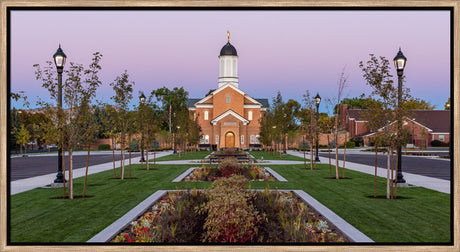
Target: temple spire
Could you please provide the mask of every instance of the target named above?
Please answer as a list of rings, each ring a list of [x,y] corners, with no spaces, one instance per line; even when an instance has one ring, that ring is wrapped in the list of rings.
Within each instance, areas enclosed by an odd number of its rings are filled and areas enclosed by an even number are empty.
[[[229,43],[230,37],[230,33],[227,29],[227,33],[228,41]]]

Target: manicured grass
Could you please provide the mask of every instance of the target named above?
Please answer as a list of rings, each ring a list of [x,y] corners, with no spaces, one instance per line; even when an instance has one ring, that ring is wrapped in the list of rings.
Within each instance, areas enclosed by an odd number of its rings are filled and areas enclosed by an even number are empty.
[[[294,156],[289,154],[283,154],[281,158],[279,152],[275,152],[275,153],[273,156],[273,152],[266,151],[268,152],[262,151],[249,151],[248,153],[254,156],[254,158],[258,159],[259,160],[263,157],[264,160],[281,160],[300,161],[304,161],[303,157]],[[306,155],[306,160],[309,161],[309,154]]]
[[[406,242],[429,243],[450,242],[450,195],[419,187],[415,188],[397,188],[397,195],[404,199],[391,200],[373,198],[374,187],[373,176],[345,169],[345,176],[352,179],[335,180],[329,178],[329,165],[319,165],[316,170],[305,170],[302,165],[280,166],[271,167],[290,182],[273,182],[270,188],[289,189],[300,189],[305,191],[339,215],[352,225],[367,235],[376,242]],[[378,196],[386,196],[386,179],[378,177]],[[258,183],[253,183],[252,188],[262,188],[264,184]]]
[[[72,199],[54,199],[62,196],[62,189],[36,189],[11,196],[10,226],[11,242],[17,243],[26,242],[38,243],[59,242],[85,242],[123,215],[158,189],[178,189],[205,188],[210,186],[211,182],[186,182],[172,183],[171,181],[192,165],[157,165],[157,169],[148,171],[139,165],[133,165],[132,175],[136,179],[113,179],[113,171],[110,170],[89,176],[87,194],[91,197]],[[307,192],[376,242],[405,242],[428,243],[450,242],[450,195],[422,188],[398,188],[398,195],[405,198],[396,200],[376,199],[368,196],[373,196],[373,176],[352,171],[346,170],[345,175],[350,178],[341,180],[329,179],[329,165],[318,165],[316,170],[304,169],[302,165],[276,166],[271,167],[290,182],[252,182],[251,188],[263,189],[269,183],[271,189],[299,189]],[[82,194],[83,178],[74,179],[76,197]],[[378,178],[378,195],[385,196],[385,179]]]
[[[213,152],[209,151],[199,151],[197,152],[187,152],[186,151],[185,156],[183,152],[182,152],[180,157],[179,158],[179,154],[173,154],[165,156],[158,158],[156,158],[156,161],[164,161],[183,160],[193,160],[197,159],[200,160],[202,159],[211,153]],[[153,155],[149,154],[149,161],[152,162],[153,162]]]

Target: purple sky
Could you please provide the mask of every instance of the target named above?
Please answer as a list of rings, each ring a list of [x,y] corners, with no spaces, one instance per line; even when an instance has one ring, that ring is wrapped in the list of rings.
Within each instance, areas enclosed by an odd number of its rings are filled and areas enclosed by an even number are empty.
[[[170,88],[183,86],[190,94],[190,98],[202,98],[211,89],[218,88],[218,56],[221,48],[227,41],[227,29],[231,34],[231,42],[237,50],[239,58],[239,87],[253,98],[273,98],[279,89],[285,101],[291,98],[300,101],[307,89],[313,96],[318,92],[324,98],[336,97],[337,81],[343,68],[349,77],[348,86],[344,92],[345,97],[355,97],[363,93],[370,93],[358,66],[359,62],[368,60],[370,53],[392,60],[400,46],[408,60],[405,71],[406,79],[412,95],[430,102],[441,110],[450,95],[450,19],[448,11],[300,11],[13,11],[11,17],[11,88],[12,92],[25,91],[33,109],[38,98],[46,99],[48,93],[35,78],[33,64],[43,64],[51,59],[60,43],[69,61],[89,65],[92,53],[98,51],[103,54],[101,75],[103,83],[97,94],[97,100],[108,101],[114,93],[109,84],[126,69],[135,83],[134,92],[136,103],[139,89],[149,94],[152,90],[166,86]],[[12,102],[12,107],[21,108],[21,103]],[[320,110],[326,112],[326,107],[322,103]]]

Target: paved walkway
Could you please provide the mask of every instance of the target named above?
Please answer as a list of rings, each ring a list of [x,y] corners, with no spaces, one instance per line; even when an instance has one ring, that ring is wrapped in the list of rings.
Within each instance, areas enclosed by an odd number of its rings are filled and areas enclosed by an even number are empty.
[[[30,190],[41,187],[44,187],[51,184],[54,180],[56,176],[56,172],[48,174],[19,180],[11,181],[11,195],[12,195]],[[91,166],[90,166],[88,170],[88,175],[104,171],[113,169],[113,161],[105,163]],[[73,169],[73,178],[83,177],[85,174],[86,168]],[[156,152],[156,158],[168,155],[172,153],[172,151],[166,151],[164,152]],[[131,164],[139,164],[139,157],[131,159]],[[153,157],[153,152],[149,153],[149,157]],[[116,166],[120,165],[120,161],[116,161]],[[68,179],[68,172],[66,169],[66,179]],[[126,160],[124,164],[128,164],[128,160]]]

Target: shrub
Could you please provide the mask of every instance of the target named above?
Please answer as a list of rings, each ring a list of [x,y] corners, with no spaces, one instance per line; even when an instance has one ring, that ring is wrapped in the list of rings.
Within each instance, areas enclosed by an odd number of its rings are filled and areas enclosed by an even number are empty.
[[[98,150],[110,150],[111,149],[109,144],[101,144],[98,146]]]
[[[258,227],[262,220],[251,201],[253,197],[251,192],[245,190],[245,184],[247,181],[242,175],[234,175],[228,178],[215,181],[207,192],[209,196],[209,201],[201,206],[200,213],[207,212],[208,215],[204,224],[205,232],[204,242],[252,242],[257,236]]]
[[[218,168],[220,172],[223,177],[228,177],[232,175],[233,174],[241,174],[241,169],[237,159],[235,158],[225,158],[219,163],[219,167]]]
[[[346,148],[355,148],[355,142],[349,141],[351,142],[346,142]]]
[[[336,146],[336,144],[334,140],[329,143],[330,148],[335,148]]]
[[[441,147],[443,144],[444,143],[438,140],[434,140],[432,141],[431,142],[431,146],[434,147]]]

